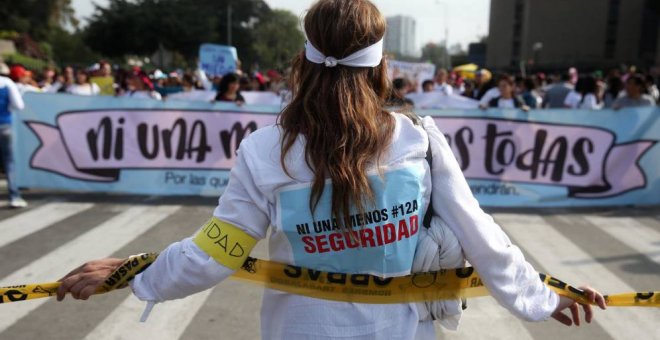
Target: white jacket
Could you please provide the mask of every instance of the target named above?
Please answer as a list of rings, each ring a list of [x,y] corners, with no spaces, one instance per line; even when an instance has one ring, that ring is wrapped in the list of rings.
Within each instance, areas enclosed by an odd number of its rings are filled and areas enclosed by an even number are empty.
[[[424,213],[432,193],[435,213],[445,219],[458,239],[470,263],[474,265],[495,298],[515,315],[528,320],[543,320],[549,317],[558,304],[558,296],[540,281],[537,273],[492,218],[483,212],[474,198],[445,138],[429,117],[423,120],[423,128],[414,124],[404,115],[394,114],[396,125],[391,146],[381,165],[385,177],[381,180],[374,168],[371,181],[376,193],[376,207],[367,208],[375,222],[363,228],[372,230],[361,235],[363,248],[349,249],[332,230],[314,229],[308,203],[310,184],[314,175],[304,161],[304,138],[300,136],[285,159],[291,178],[280,167],[280,129],[275,126],[261,128],[243,141],[226,190],[213,214],[217,218],[237,226],[255,238],[264,239],[270,227],[269,256],[273,261],[335,272],[368,273],[386,277],[410,274]],[[342,337],[354,339],[435,339],[432,322],[422,322],[415,304],[371,305],[328,301],[266,290],[262,303],[261,332],[263,339],[328,339]],[[131,282],[134,292],[141,300],[159,302],[183,297],[211,287],[232,274],[232,270],[220,265],[203,252],[189,238],[169,246],[151,267]],[[325,191],[315,215],[315,221],[323,222],[329,215],[329,189]],[[402,221],[407,227],[397,228],[396,240],[384,236],[386,223]],[[433,155],[432,178],[425,157],[430,138]],[[419,226],[414,226],[415,215]]]

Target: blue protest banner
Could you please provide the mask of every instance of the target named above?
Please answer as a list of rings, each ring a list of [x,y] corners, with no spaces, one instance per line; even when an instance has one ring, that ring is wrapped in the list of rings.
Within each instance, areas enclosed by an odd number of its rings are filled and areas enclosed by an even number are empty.
[[[236,105],[178,101],[166,102],[121,98],[27,93],[25,97],[26,109],[19,113],[15,125],[18,182],[20,186],[31,188],[48,188],[80,191],[170,195],[194,195],[219,196],[225,188],[238,146],[250,133],[262,127],[275,123],[279,106]],[[423,116],[431,115],[448,140],[473,192],[482,205],[505,207],[550,207],[628,205],[660,205],[660,109],[654,107],[615,111],[563,110],[540,110],[527,113],[517,110],[431,110],[417,112]]]
[[[222,76],[228,73],[235,72],[237,68],[237,63],[238,57],[236,48],[231,46],[212,44],[203,44],[200,46],[199,57],[200,68],[210,76]]]

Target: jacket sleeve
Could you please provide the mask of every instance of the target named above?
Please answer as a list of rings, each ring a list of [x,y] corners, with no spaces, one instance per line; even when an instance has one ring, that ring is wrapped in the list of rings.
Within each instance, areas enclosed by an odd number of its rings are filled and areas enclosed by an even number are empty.
[[[537,272],[525,259],[520,249],[512,244],[509,238],[490,216],[483,211],[474,197],[460,168],[444,136],[437,128],[432,118],[427,117],[422,120],[428,134],[433,156],[432,173],[432,200],[435,213],[443,217],[458,239],[468,261],[472,264],[495,299],[517,317],[530,321],[547,320],[559,304],[559,296],[542,283]]]
[[[131,287],[134,293],[140,300],[154,302],[177,299],[211,288],[234,273],[233,270],[217,262],[202,250],[193,242],[191,237],[169,245],[149,268],[137,276],[131,283]],[[216,218],[233,225],[252,237],[258,240],[265,237],[269,223],[267,212],[267,202],[256,186],[244,153],[238,152],[236,164],[232,169],[227,188],[219,200],[219,204],[213,214]]]
[[[24,108],[24,102],[19,90],[13,81],[9,81],[7,87],[8,87],[9,95],[10,106],[14,109],[19,110],[23,110]]]

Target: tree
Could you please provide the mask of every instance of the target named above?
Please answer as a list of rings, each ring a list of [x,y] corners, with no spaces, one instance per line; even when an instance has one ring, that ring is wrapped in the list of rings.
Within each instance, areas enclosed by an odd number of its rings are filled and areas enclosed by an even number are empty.
[[[50,32],[48,39],[48,44],[49,48],[52,52],[51,57],[58,65],[87,65],[97,61],[101,58],[98,54],[94,53],[84,42],[81,32],[71,33],[63,29],[58,28]]]
[[[232,9],[232,44],[239,50],[240,58],[253,58],[251,27],[270,13],[270,9],[262,0],[111,0],[107,7],[97,6],[85,31],[85,40],[92,49],[107,56],[120,57],[129,54],[146,56],[153,53],[161,47],[179,53],[191,61],[197,56],[199,45],[203,43],[227,43],[227,12],[230,5]]]
[[[427,43],[422,49],[422,55],[421,60],[430,62],[434,64],[438,67],[448,67],[447,62],[447,51],[444,46],[433,43]]]
[[[265,18],[256,25],[254,31],[254,49],[257,56],[257,60],[262,67],[269,68],[281,69],[288,65],[291,60],[303,47],[305,38],[299,27],[299,19],[292,13],[286,10],[273,10],[269,17]]]
[[[0,17],[4,18],[0,22],[0,30],[9,30],[23,33],[27,33],[33,38],[37,40],[45,40],[52,29],[70,27],[77,28],[78,22],[75,16],[75,12],[71,5],[71,0],[0,0]]]
[[[449,51],[452,56],[455,55],[466,55],[467,53],[463,48],[461,44],[459,43],[455,43],[449,47]]]

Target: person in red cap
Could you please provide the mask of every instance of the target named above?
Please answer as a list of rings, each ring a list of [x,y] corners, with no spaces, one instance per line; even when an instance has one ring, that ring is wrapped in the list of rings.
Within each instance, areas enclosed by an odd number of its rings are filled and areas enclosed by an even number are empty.
[[[34,82],[32,79],[32,73],[25,68],[21,65],[13,65],[10,69],[9,77],[15,82],[18,89],[21,94],[28,92],[38,92],[41,90],[32,84]]]
[[[154,90],[153,84],[149,78],[144,71],[142,71],[138,68],[134,68],[133,73],[129,76],[128,81],[128,90],[121,96],[126,97],[144,99],[148,99],[163,100],[160,94]]]
[[[277,94],[279,94],[284,90],[286,89],[286,84],[283,80],[283,78],[281,74],[275,70],[269,70],[266,74],[269,79],[268,90]]]

